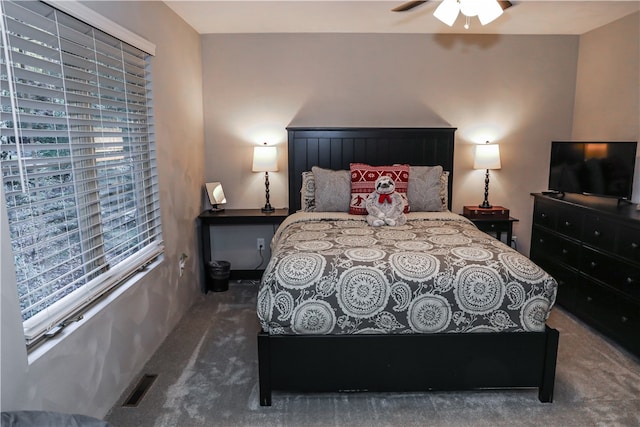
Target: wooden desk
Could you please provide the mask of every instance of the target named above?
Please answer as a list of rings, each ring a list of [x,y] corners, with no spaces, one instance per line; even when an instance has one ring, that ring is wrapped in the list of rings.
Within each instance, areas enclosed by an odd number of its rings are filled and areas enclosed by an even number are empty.
[[[211,289],[212,281],[207,273],[206,268],[208,264],[212,259],[211,240],[211,234],[210,227],[215,226],[254,225],[279,225],[288,215],[288,209],[277,209],[271,213],[264,213],[259,209],[226,209],[219,212],[213,212],[209,210],[204,211],[197,217],[200,225],[202,256],[202,265],[205,279],[203,293]],[[245,279],[260,279],[264,270],[231,270],[230,280]]]

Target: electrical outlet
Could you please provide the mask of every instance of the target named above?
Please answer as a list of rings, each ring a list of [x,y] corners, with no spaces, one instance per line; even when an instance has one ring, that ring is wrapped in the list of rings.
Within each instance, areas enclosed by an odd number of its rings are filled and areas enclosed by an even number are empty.
[[[256,249],[259,251],[264,249],[265,247],[265,239],[263,238],[257,238],[257,244]]]

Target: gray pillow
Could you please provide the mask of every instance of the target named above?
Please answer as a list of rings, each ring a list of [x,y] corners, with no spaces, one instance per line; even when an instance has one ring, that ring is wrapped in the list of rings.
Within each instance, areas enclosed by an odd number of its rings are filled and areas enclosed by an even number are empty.
[[[409,179],[407,193],[410,208],[412,212],[438,212],[443,211],[443,201],[441,195],[441,178],[443,174],[442,166],[411,166],[409,172]]]
[[[314,166],[312,169],[315,181],[315,212],[349,212],[349,207],[351,195],[351,176],[349,170],[330,170]]]

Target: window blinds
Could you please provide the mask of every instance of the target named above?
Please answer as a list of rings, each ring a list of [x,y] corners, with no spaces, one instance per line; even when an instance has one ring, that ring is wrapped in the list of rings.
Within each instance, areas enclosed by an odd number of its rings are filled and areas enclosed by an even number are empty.
[[[33,341],[148,263],[162,251],[149,60],[148,54],[43,3],[3,1],[0,76],[1,91],[0,132],[1,166],[17,280],[18,291],[27,341]]]

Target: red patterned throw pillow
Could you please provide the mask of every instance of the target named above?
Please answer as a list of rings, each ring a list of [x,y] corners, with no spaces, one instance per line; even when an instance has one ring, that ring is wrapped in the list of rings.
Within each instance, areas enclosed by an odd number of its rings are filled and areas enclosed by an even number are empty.
[[[407,192],[409,177],[409,165],[376,166],[360,163],[350,163],[351,181],[351,199],[349,209],[349,214],[360,215],[367,215],[365,203],[367,196],[374,191],[375,182],[378,177],[386,175],[392,178],[396,186],[396,191],[402,196],[405,201],[405,213],[409,213],[409,206],[406,194]]]

